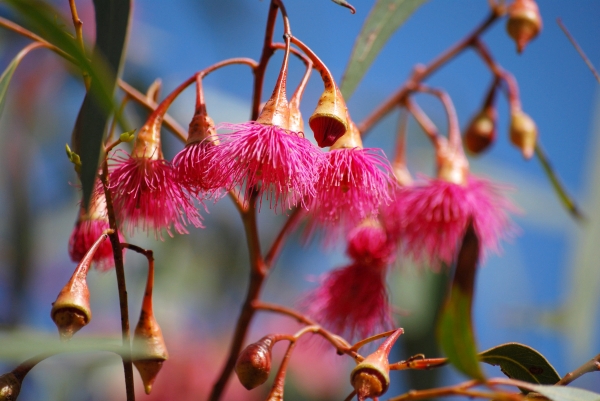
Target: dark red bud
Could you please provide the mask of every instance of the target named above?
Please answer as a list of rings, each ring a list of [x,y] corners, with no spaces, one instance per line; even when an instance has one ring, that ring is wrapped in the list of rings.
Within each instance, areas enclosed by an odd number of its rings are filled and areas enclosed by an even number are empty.
[[[507,32],[515,41],[517,45],[517,50],[520,54],[527,44],[538,35],[542,27],[542,22],[538,6],[534,0],[515,0],[508,8]]]
[[[495,108],[489,107],[483,110],[472,119],[464,135],[464,142],[468,151],[474,154],[479,154],[486,150],[494,141],[496,136],[496,127],[497,113]]]
[[[255,388],[266,382],[270,374],[272,354],[271,353],[274,342],[273,336],[268,335],[258,341],[247,346],[240,354],[236,363],[235,371],[241,383],[246,389],[250,390]]]

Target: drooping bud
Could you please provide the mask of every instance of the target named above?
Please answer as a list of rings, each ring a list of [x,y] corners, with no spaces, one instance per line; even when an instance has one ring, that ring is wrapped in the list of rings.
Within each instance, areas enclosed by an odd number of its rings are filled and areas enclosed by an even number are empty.
[[[69,281],[60,292],[56,300],[52,305],[51,316],[58,328],[61,340],[65,341],[70,339],[74,334],[91,321],[92,316],[89,299],[90,296],[86,278],[95,253],[102,243],[108,236],[105,232],[95,242],[78,265]]]
[[[239,380],[244,387],[249,390],[256,388],[266,382],[269,376],[271,368],[272,352],[272,348],[275,342],[273,335],[267,335],[256,342],[249,345],[240,353],[235,366],[235,371]]]
[[[506,29],[508,33],[515,41],[517,45],[517,50],[520,54],[525,47],[532,39],[536,37],[542,28],[542,22],[537,3],[533,0],[515,0],[508,8],[508,17]]]
[[[289,104],[290,117],[289,118],[289,130],[296,132],[304,132],[304,122],[300,110],[300,104],[303,94],[304,90],[309,79],[313,68],[313,63],[307,59],[307,68],[302,80],[293,94]]]
[[[314,52],[294,36],[291,41],[298,46],[311,60],[314,64],[314,68],[320,72],[324,85],[324,91],[319,100],[315,110],[309,119],[309,124],[313,132],[318,145],[322,147],[332,146],[349,128],[349,122],[347,119],[347,107],[342,95],[331,73],[322,61],[318,58]]]
[[[288,130],[289,128],[290,112],[286,92],[287,76],[288,62],[290,47],[290,39],[286,37],[286,46],[285,53],[281,69],[273,93],[262,109],[256,121],[257,122],[263,124],[276,126]]]
[[[510,128],[510,140],[513,145],[520,149],[525,159],[529,159],[534,155],[538,134],[536,124],[530,116],[518,109],[512,112]]]
[[[353,369],[350,376],[350,381],[356,392],[359,401],[363,401],[368,398],[378,397],[384,394],[387,390],[390,384],[389,371],[389,362],[388,357],[392,347],[400,335],[405,331],[401,327],[387,338],[379,347],[376,351],[368,356]]]
[[[135,330],[133,342],[134,346],[134,354],[133,363],[139,372],[143,382],[146,394],[150,394],[154,382],[163,364],[168,358],[168,353],[161,329],[153,314],[152,295],[154,280],[154,259],[151,251],[147,251],[146,256],[148,257],[149,265],[148,277],[139,320]]]
[[[0,401],[16,401],[18,396],[20,392],[22,381],[17,378],[13,372],[9,372],[0,376]]]
[[[496,136],[496,126],[497,114],[496,109],[492,106],[485,108],[476,115],[471,121],[465,132],[464,137],[465,145],[468,151],[474,154],[479,154],[486,150],[494,141]]]

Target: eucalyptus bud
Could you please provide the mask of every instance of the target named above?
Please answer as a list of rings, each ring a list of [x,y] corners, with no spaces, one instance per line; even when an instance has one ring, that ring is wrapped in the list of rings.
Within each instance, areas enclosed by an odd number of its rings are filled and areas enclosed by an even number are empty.
[[[168,358],[168,353],[161,329],[154,316],[153,309],[152,297],[154,281],[154,260],[152,251],[146,251],[146,255],[148,259],[149,265],[147,281],[139,320],[134,333],[133,343],[134,345],[134,354],[133,363],[139,372],[143,382],[146,394],[150,394],[155,380],[164,363]]]
[[[269,376],[271,368],[272,348],[275,342],[273,335],[267,335],[258,341],[247,346],[240,354],[235,366],[235,371],[241,384],[247,389],[250,390],[255,388],[266,382]]]
[[[315,136],[316,141],[320,147],[332,146],[348,129],[348,122],[346,118],[347,112],[347,108],[341,93],[336,85],[332,84],[330,87],[326,87],[318,102],[317,107],[309,119],[309,124]]]
[[[524,158],[529,159],[532,157],[535,151],[538,133],[536,125],[532,118],[520,110],[514,110],[511,117],[510,130],[510,142],[522,151]]]
[[[520,54],[527,44],[538,35],[542,27],[542,22],[538,6],[534,0],[515,0],[508,8],[507,32],[515,41],[517,45],[517,50]]]
[[[0,401],[16,401],[20,392],[22,381],[17,378],[13,372],[9,372],[0,376]]]
[[[89,299],[90,295],[86,278],[95,253],[102,243],[108,236],[105,232],[96,241],[85,255],[78,265],[69,281],[60,292],[56,300],[52,305],[51,316],[58,328],[61,340],[65,341],[70,339],[74,334],[91,321],[92,316]]]
[[[472,119],[464,135],[464,142],[468,151],[474,154],[478,154],[484,151],[494,142],[496,135],[496,129],[497,111],[491,106],[485,108]]]
[[[384,394],[387,390],[390,384],[389,371],[389,364],[388,357],[391,349],[397,339],[404,331],[400,328],[387,338],[376,351],[368,356],[353,369],[350,376],[351,383],[355,390],[359,401],[363,401],[368,398],[378,397]]]

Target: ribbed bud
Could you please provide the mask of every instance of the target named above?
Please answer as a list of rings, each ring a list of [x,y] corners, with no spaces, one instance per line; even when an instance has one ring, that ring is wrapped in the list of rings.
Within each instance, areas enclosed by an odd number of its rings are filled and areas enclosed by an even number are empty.
[[[376,351],[368,356],[353,369],[350,376],[351,383],[355,390],[359,401],[363,401],[368,398],[378,397],[384,394],[387,390],[390,384],[389,371],[389,364],[388,357],[391,349],[398,337],[404,332],[403,329],[398,329],[384,341]]]
[[[247,346],[240,354],[235,366],[235,371],[241,384],[247,389],[250,390],[255,388],[266,382],[270,374],[272,354],[271,353],[274,342],[272,336],[268,335],[258,341]]]
[[[507,32],[515,41],[517,45],[517,50],[520,54],[527,44],[538,35],[542,27],[542,22],[538,6],[534,0],[515,0],[508,8]]]
[[[520,110],[517,110],[512,112],[510,128],[510,142],[522,151],[524,158],[529,159],[532,157],[535,151],[538,133],[536,125],[532,118]]]
[[[154,382],[163,364],[168,358],[168,353],[161,329],[153,315],[147,315],[143,310],[134,334],[134,347],[135,355],[133,363],[139,372],[143,382],[146,394],[150,394]]]
[[[464,137],[464,142],[468,151],[474,154],[478,154],[484,151],[494,142],[496,135],[496,127],[497,113],[494,107],[487,107],[473,118],[465,132]]]
[[[0,376],[0,401],[16,401],[20,392],[22,382],[11,372],[9,372]]]
[[[103,233],[96,241],[85,255],[75,270],[69,281],[62,289],[57,297],[56,301],[52,304],[51,317],[57,326],[62,341],[69,340],[74,334],[91,321],[92,316],[90,304],[89,300],[90,296],[86,278],[95,253],[102,243],[109,236]]]
[[[325,89],[319,100],[315,110],[309,119],[309,124],[313,132],[318,145],[322,147],[332,146],[347,130],[349,126],[347,119],[347,108],[341,93],[336,85],[334,85]]]

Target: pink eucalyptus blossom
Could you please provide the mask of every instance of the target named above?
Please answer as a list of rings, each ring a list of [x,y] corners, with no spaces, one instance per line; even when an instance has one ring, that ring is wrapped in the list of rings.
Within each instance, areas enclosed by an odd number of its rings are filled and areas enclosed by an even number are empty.
[[[307,295],[303,302],[307,307],[309,315],[339,335],[348,335],[353,338],[364,338],[378,331],[387,329],[392,326],[391,314],[385,280],[386,267],[370,266],[359,263],[352,264],[332,271],[323,276],[319,287]]]
[[[388,236],[383,227],[376,222],[369,221],[358,226],[352,230],[348,236],[347,254],[357,263],[369,266],[375,266],[380,267],[385,266],[392,262],[395,254],[395,247],[393,243],[389,241]]]
[[[368,217],[377,215],[380,206],[391,200],[389,188],[394,185],[390,164],[381,150],[377,149],[342,148],[332,150],[326,154],[328,163],[323,163],[320,174],[320,178],[317,184],[317,195],[311,208],[314,216],[320,223],[338,225],[342,227],[351,227]]]
[[[395,201],[401,203],[400,209],[405,211],[402,226],[402,239],[406,252],[419,262],[429,263],[433,268],[438,268],[440,263],[451,264],[455,259],[458,245],[465,231],[469,219],[473,219],[474,228],[479,238],[483,254],[489,251],[498,253],[500,249],[499,240],[508,236],[515,231],[508,213],[516,211],[515,206],[501,194],[499,188],[487,180],[470,176],[464,186],[439,179],[429,179],[423,184],[407,187]]]
[[[236,185],[244,189],[244,198],[246,203],[252,191],[257,190],[259,195],[266,193],[272,208],[290,208],[299,202],[304,206],[304,199],[316,196],[314,186],[318,177],[317,173],[323,159],[323,153],[314,146],[300,133],[289,131],[273,125],[267,125],[254,122],[239,124],[221,124],[219,128],[230,129],[232,133],[218,135],[219,145],[213,147],[208,151],[204,161],[211,166],[208,171],[209,182],[219,183],[229,189]]]
[[[117,163],[111,167],[110,180],[110,188],[113,195],[113,201],[119,221],[126,226],[131,234],[139,225],[145,231],[153,229],[157,236],[161,236],[161,230],[165,229],[169,235],[173,237],[172,228],[179,234],[188,233],[186,227],[189,222],[196,227],[202,227],[201,217],[184,185],[178,183],[172,166],[169,162],[161,158],[135,157],[128,155],[112,158]]]
[[[207,153],[213,145],[209,139],[188,144],[173,158],[173,165],[175,169],[175,175],[179,183],[191,189],[194,194],[197,198],[201,198],[200,193],[208,193],[208,197],[212,196],[218,198],[220,193],[219,188],[227,185],[227,178],[216,174],[210,174],[211,158],[207,157]]]

